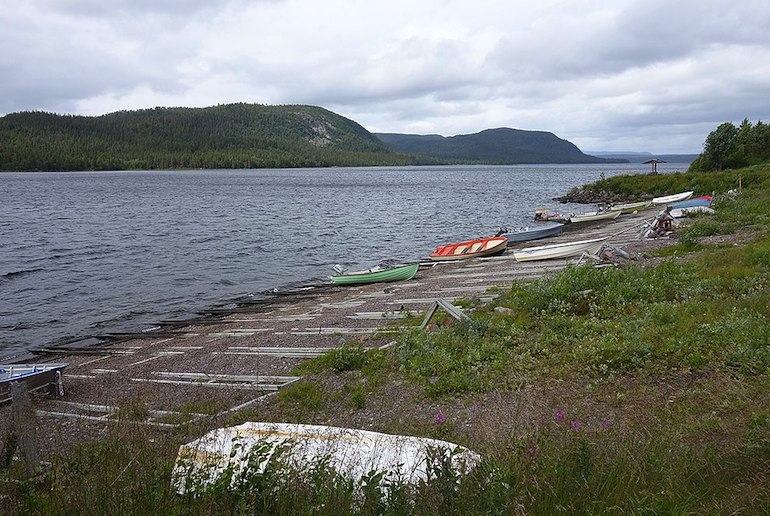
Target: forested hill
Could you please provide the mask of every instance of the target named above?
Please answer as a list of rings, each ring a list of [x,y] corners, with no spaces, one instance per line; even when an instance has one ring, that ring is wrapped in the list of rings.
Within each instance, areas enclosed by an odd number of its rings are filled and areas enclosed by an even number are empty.
[[[0,170],[102,170],[192,168],[237,168],[385,165],[416,164],[429,161],[397,154],[356,122],[319,107],[300,105],[271,106],[239,103],[202,108],[159,108],[119,112],[93,117],[54,114],[42,112],[19,112],[0,117]]]
[[[434,157],[451,160],[463,160],[494,164],[599,163],[607,163],[628,162],[621,159],[607,159],[586,155],[571,142],[559,138],[550,132],[521,130],[508,128],[486,129],[478,133],[446,137],[439,135],[427,135],[384,133],[375,133],[377,137],[396,151],[411,154]]]

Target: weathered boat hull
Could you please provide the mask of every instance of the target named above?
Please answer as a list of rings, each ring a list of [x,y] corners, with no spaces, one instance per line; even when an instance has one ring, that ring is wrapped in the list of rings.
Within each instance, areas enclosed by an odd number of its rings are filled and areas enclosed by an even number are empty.
[[[590,213],[587,214],[577,215],[570,217],[570,223],[574,224],[578,223],[593,222],[605,220],[613,220],[617,218],[621,213],[620,211],[608,211],[604,212]]]
[[[508,246],[516,243],[540,239],[561,234],[564,224],[559,224],[546,228],[530,229],[504,234],[508,239]]]
[[[381,473],[384,478],[375,481],[374,486],[387,489],[387,479],[395,478],[407,484],[416,484],[429,480],[433,469],[439,465],[459,476],[471,472],[481,461],[481,456],[468,449],[450,442],[411,436],[386,434],[350,428],[283,423],[248,422],[238,426],[216,429],[191,442],[180,447],[172,476],[172,485],[179,494],[202,490],[221,479],[226,474],[231,474],[232,485],[236,485],[239,478],[249,474],[253,475],[264,471],[272,461],[305,470],[316,467],[320,463],[355,485],[372,482],[372,472]]]
[[[592,254],[598,253],[601,248],[609,237],[605,237],[595,239],[527,248],[514,252],[514,257],[518,262],[545,260],[563,258],[567,258],[581,255],[585,252]]]
[[[641,211],[645,210],[652,206],[652,201],[641,201],[643,202],[630,203],[611,206],[609,209],[611,211],[617,211],[623,214],[632,214]]]
[[[29,392],[46,390],[59,383],[62,372],[69,364],[63,363],[57,363],[55,364],[18,364],[0,365],[0,404],[11,400],[11,384],[15,382],[24,383]]]
[[[710,207],[712,203],[712,199],[709,197],[699,197],[681,201],[668,204],[672,209],[677,209],[697,207],[699,206],[704,207]]]
[[[694,192],[692,191],[684,192],[667,196],[657,197],[652,199],[652,203],[656,205],[663,205],[680,201],[683,201],[693,196]]]
[[[690,216],[694,216],[700,214],[714,214],[715,210],[707,206],[692,206],[688,207],[671,209],[670,213],[671,217],[676,218],[682,218]]]
[[[336,285],[357,285],[384,282],[405,281],[413,278],[416,274],[419,267],[419,262],[391,268],[374,271],[366,271],[336,275],[331,277],[332,283]]]

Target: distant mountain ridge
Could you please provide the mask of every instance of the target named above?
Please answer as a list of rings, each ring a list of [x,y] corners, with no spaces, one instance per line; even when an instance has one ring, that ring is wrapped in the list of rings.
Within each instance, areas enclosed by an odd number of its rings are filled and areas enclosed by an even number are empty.
[[[585,154],[574,144],[547,131],[535,131],[507,128],[494,128],[475,133],[447,137],[434,134],[426,135],[391,133],[373,133],[396,152],[453,160],[461,160],[492,164],[570,164],[593,163],[614,163],[627,162],[623,159],[601,158]]]
[[[321,107],[302,105],[273,106],[239,103],[200,108],[158,108],[116,112],[94,117],[35,112],[11,113],[0,118],[0,170],[113,170],[136,169],[306,167],[422,164],[424,160],[395,153],[358,123]]]
[[[447,164],[454,163],[515,164],[603,163],[624,161],[590,156],[580,151],[575,145],[548,132],[504,128],[488,129],[475,134],[452,136],[383,133],[375,135],[356,122],[321,107],[305,105],[268,105],[236,103],[201,108],[167,107],[116,112],[98,116],[63,115],[38,111],[13,113],[0,117],[0,170],[32,171],[227,168],[263,168]]]

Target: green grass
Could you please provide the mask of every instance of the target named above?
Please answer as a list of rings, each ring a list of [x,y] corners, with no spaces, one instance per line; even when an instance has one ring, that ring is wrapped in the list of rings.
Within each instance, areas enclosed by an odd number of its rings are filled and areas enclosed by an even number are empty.
[[[571,268],[554,277],[515,286],[489,306],[475,312],[474,316],[480,323],[473,328],[457,327],[444,328],[431,333],[415,332],[402,335],[396,353],[399,367],[408,377],[424,386],[429,395],[436,397],[488,390],[513,373],[557,375],[580,373],[599,377],[614,373],[641,371],[652,373],[685,368],[699,370],[709,367],[725,367],[758,374],[770,374],[770,324],[767,307],[770,302],[770,267],[768,263],[770,238],[738,248],[708,250],[696,259],[686,261],[668,260],[654,267],[631,267],[620,269],[596,269],[587,266]],[[508,307],[512,312],[500,313],[493,311],[496,306]]]
[[[130,433],[114,427],[101,441],[81,446],[66,458],[54,458],[50,472],[34,482],[22,481],[12,483],[9,492],[14,504],[5,506],[7,513],[32,512],[51,514],[96,513],[210,514],[219,513],[287,514],[459,514],[562,513],[633,513],[656,514],[725,513],[759,513],[767,511],[770,486],[767,482],[770,451],[770,419],[767,412],[754,414],[749,431],[735,445],[695,449],[670,434],[625,434],[610,425],[594,432],[578,429],[568,422],[552,422],[537,433],[518,436],[496,451],[488,453],[479,467],[468,476],[459,477],[438,463],[428,481],[412,486],[392,479],[382,493],[373,487],[382,476],[373,471],[362,483],[350,482],[338,475],[322,460],[304,469],[292,468],[276,454],[265,470],[242,477],[238,488],[232,489],[227,478],[194,495],[177,495],[170,487],[172,455],[134,427]]]
[[[762,190],[770,190],[770,165],[764,164],[737,170],[728,170],[716,172],[693,172],[651,175],[650,174],[622,175],[607,178],[579,187],[582,191],[597,193],[605,192],[621,196],[630,200],[635,200],[674,193],[692,190],[698,195],[726,192],[731,189],[738,189],[740,176],[744,188]]]

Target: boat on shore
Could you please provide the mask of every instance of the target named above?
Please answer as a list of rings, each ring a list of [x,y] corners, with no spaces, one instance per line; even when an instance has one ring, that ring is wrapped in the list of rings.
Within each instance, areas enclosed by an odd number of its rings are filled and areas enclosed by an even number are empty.
[[[715,213],[715,210],[714,210],[708,206],[699,205],[697,206],[693,206],[681,208],[677,208],[670,210],[669,214],[674,218],[682,218],[690,216],[695,216],[701,214],[705,214],[709,215]]]
[[[545,260],[578,256],[586,253],[596,255],[609,237],[602,237],[594,239],[562,243],[535,247],[525,248],[514,252],[514,258],[519,262]]]
[[[681,192],[683,193],[674,194],[666,196],[658,197],[652,199],[652,203],[656,205],[663,205],[686,200],[693,196],[694,192],[693,191]]]
[[[180,447],[172,474],[172,486],[179,494],[189,494],[198,490],[202,491],[224,478],[235,483],[246,471],[255,474],[265,470],[272,464],[279,467],[288,464],[307,470],[318,467],[319,463],[354,485],[374,486],[379,496],[387,489],[389,479],[398,478],[399,486],[403,483],[414,485],[427,482],[435,468],[440,467],[458,477],[471,472],[481,461],[481,456],[471,450],[450,442],[421,437],[387,434],[351,428],[289,423],[247,422],[237,426],[215,429]]]
[[[525,228],[515,231],[504,233],[504,236],[508,238],[508,246],[512,245],[519,242],[531,241],[561,234],[564,224],[557,224],[555,225],[543,228]]]
[[[608,208],[609,211],[617,211],[623,214],[631,214],[648,209],[652,205],[652,201],[643,201],[639,202],[629,203],[623,204],[613,205]]]
[[[383,282],[403,281],[412,279],[416,274],[420,264],[416,262],[414,263],[406,264],[389,267],[376,267],[363,271],[348,272],[340,273],[331,277],[332,283],[336,285],[358,285]]]
[[[673,209],[690,208],[699,206],[706,207],[710,207],[714,198],[710,195],[706,195],[702,196],[694,197],[687,200],[675,202],[668,205]]]
[[[621,212],[619,211],[598,211],[596,212],[590,212],[571,216],[569,220],[571,224],[578,223],[591,222],[605,220],[611,220],[615,219],[620,216]]]
[[[11,400],[11,384],[17,382],[24,383],[29,392],[41,391],[46,389],[57,391],[61,388],[62,371],[69,365],[66,363],[52,363],[50,364],[0,364],[0,404],[7,402]]]
[[[508,239],[506,236],[495,236],[493,237],[487,237],[466,241],[446,244],[439,246],[429,255],[429,259],[435,261],[446,261],[461,260],[492,255],[504,252],[507,247]]]

